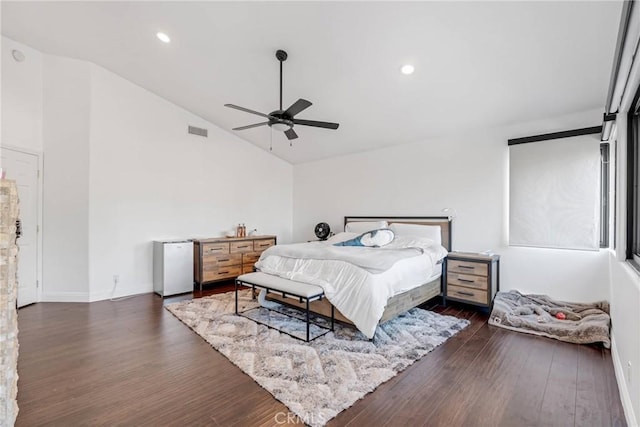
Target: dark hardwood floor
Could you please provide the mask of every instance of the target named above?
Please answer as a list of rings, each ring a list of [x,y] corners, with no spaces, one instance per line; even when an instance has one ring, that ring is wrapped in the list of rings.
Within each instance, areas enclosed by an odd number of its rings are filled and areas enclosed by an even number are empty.
[[[286,424],[288,409],[162,307],[164,301],[156,295],[146,294],[117,302],[77,303],[40,303],[19,310],[20,346],[17,426],[84,426],[88,425],[171,426],[267,426]],[[487,316],[461,306],[443,307],[436,304],[428,308],[441,313],[470,319],[472,325],[328,422],[332,426],[622,426],[625,424],[609,351],[593,346],[580,346],[512,332],[488,326]],[[204,295],[233,289],[229,284],[203,291]],[[164,300],[170,302],[192,297],[188,295]]]

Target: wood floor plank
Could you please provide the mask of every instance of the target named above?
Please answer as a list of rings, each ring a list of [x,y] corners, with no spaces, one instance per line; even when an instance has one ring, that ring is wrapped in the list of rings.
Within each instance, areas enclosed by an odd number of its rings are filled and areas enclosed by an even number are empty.
[[[288,409],[196,334],[163,308],[163,303],[191,297],[187,295],[164,300],[150,293],[118,302],[105,301],[89,304],[63,303],[40,303],[19,310],[20,345],[18,402],[20,409],[15,426],[119,426],[274,426],[286,419],[297,425],[303,425],[303,421],[292,416]],[[591,349],[511,332],[486,325],[488,316],[464,305],[430,305],[435,311],[470,320],[469,326],[329,422],[328,426],[501,425],[506,426],[539,425],[594,425],[610,421],[611,425],[625,425],[609,351],[604,349],[599,355]],[[207,287],[200,296],[231,289],[228,285]]]
[[[578,363],[579,346],[559,342],[554,347],[553,356],[545,391],[540,410],[540,414],[539,423],[556,426],[566,426],[575,425],[577,385]]]
[[[527,336],[527,340],[524,344],[528,350],[522,370],[518,375],[517,381],[510,391],[509,395],[504,402],[504,411],[500,419],[499,425],[512,426],[532,426],[541,425],[539,417],[553,358],[554,347],[558,342],[545,338]]]
[[[606,370],[598,369],[603,359],[603,352],[602,348],[593,346],[578,346],[578,357],[575,426],[588,425],[605,426],[610,424],[612,420],[610,403],[605,399],[593,399],[594,394],[606,396],[607,388]]]

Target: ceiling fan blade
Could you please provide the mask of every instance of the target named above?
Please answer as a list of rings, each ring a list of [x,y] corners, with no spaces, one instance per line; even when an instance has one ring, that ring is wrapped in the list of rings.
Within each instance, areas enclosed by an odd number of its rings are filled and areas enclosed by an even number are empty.
[[[338,123],[325,122],[308,120],[298,119],[293,118],[295,119],[292,120],[294,124],[309,126],[324,128],[333,129],[338,129],[339,125]]]
[[[290,128],[284,132],[287,138],[290,140],[298,138],[298,136],[295,131],[291,128]]]
[[[304,110],[312,105],[313,104],[309,101],[304,99],[299,99],[287,109],[284,114],[288,115],[292,117]]]
[[[268,122],[264,122],[248,125],[235,128],[231,129],[235,131],[248,129],[265,125],[266,125],[270,122],[266,121]]]
[[[276,118],[269,115],[242,107],[231,104],[224,104],[225,107],[227,107],[235,109],[260,116],[271,119],[276,119]]]

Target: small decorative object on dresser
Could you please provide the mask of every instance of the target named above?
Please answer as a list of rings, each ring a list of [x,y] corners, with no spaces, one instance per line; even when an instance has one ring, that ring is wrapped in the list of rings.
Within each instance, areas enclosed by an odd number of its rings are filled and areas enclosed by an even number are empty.
[[[194,240],[194,275],[195,281],[199,286],[202,292],[202,285],[219,281],[234,279],[244,273],[253,272],[255,264],[264,250],[276,244],[276,236],[271,235],[236,238],[220,238],[198,239]]]
[[[450,252],[447,257],[445,300],[457,301],[480,306],[489,309],[496,293],[499,289],[499,264],[500,256],[495,254],[468,253],[462,252]]]

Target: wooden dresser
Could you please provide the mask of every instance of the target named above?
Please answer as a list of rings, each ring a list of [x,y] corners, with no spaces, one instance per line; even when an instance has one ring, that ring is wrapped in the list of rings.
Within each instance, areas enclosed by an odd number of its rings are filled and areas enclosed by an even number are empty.
[[[235,279],[239,275],[253,271],[253,267],[259,258],[261,253],[269,247],[276,244],[276,236],[266,235],[240,238],[211,238],[194,240],[194,278],[201,291],[204,284],[225,280]]]
[[[447,257],[446,281],[445,294],[446,300],[452,300],[480,306],[489,309],[496,293],[499,289],[499,264],[500,256],[495,254],[489,255],[473,253],[455,252],[451,252]]]

